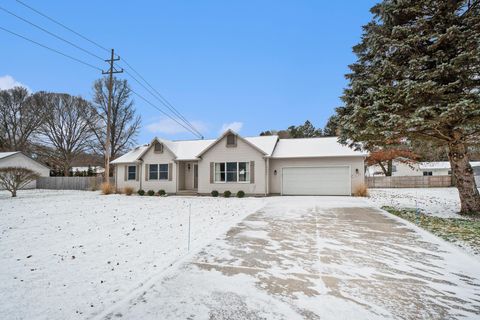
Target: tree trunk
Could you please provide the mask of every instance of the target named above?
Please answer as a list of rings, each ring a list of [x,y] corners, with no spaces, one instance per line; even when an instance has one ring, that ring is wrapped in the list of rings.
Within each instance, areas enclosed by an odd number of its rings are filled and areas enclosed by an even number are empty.
[[[381,161],[379,162],[378,163],[383,172],[385,176],[388,176],[388,172],[383,163]]]
[[[388,172],[387,176],[392,176],[393,168],[393,160],[388,160],[387,165],[388,163]]]
[[[480,214],[480,195],[475,182],[473,170],[469,162],[468,152],[465,143],[460,138],[456,137],[455,141],[449,143],[449,160],[451,165],[452,175],[455,179],[460,198],[461,206],[460,214],[475,213]]]
[[[11,190],[12,197],[16,197],[17,195],[17,193],[15,189],[13,190]]]

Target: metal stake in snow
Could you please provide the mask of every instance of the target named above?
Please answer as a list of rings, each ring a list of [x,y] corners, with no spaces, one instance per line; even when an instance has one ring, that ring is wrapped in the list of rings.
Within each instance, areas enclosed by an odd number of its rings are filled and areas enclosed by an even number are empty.
[[[417,224],[419,224],[420,212],[418,206],[417,200],[415,200],[415,204],[416,220]]]
[[[190,241],[191,235],[190,237],[191,225],[191,202],[189,205],[189,210],[188,227],[188,253],[190,250]]]

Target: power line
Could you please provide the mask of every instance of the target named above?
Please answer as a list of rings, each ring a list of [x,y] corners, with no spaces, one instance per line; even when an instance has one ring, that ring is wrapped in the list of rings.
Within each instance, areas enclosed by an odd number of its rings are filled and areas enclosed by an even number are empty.
[[[0,26],[0,29],[6,32],[16,36],[44,48],[54,52],[77,62],[85,65],[97,70],[102,71],[102,69],[95,66],[89,63],[69,55],[60,51],[47,46],[36,41],[19,34]]]
[[[160,99],[148,88],[142,83],[132,74],[127,70],[125,70],[125,74],[126,73],[149,93],[155,98],[158,100],[171,111],[174,115],[178,117],[180,121],[184,122],[191,130],[188,131],[194,131],[196,136],[200,137],[202,139],[204,138],[202,134],[186,119],[180,113],[180,116],[173,111],[165,102]],[[168,116],[173,119],[170,115]]]
[[[138,72],[124,59],[123,58],[123,62],[136,74],[144,81],[146,85],[152,89],[156,94],[157,95],[154,94],[142,84],[132,75],[127,71],[125,72],[128,74],[141,85],[153,96],[156,98],[181,120],[185,122],[189,127],[200,135],[203,140],[203,136],[202,133],[197,130],[190,121],[187,120],[168,100],[149,83],[142,75]]]
[[[103,62],[104,60],[103,58],[79,46],[61,37],[32,22],[8,10],[0,6],[0,10],[2,10],[7,13],[23,21],[52,36],[76,48],[100,60]]]
[[[54,23],[75,34],[85,40],[91,43],[107,52],[110,52],[110,49],[108,49],[94,41],[86,37],[72,29],[60,22],[56,20],[41,12],[34,8],[19,0],[15,0],[25,7],[40,15]]]
[[[203,135],[182,115],[178,109],[174,106],[164,97],[137,71],[124,59],[123,60],[126,65],[146,83],[155,93],[150,90],[130,73],[126,69],[125,72],[130,76],[139,84],[173,113],[174,116],[178,117],[180,121],[184,122],[189,128],[187,128],[173,117],[156,106],[154,107],[168,117],[176,122],[193,134],[203,139]],[[110,52],[110,50],[83,35],[62,23],[19,0],[15,1],[32,11],[36,13],[87,41],[93,44],[99,48],[108,52]],[[57,38],[93,56],[98,59],[103,60],[101,57],[51,32],[1,7],[0,8],[4,11],[20,19]],[[152,102],[146,101],[151,105],[153,106]],[[60,53],[61,54],[67,56],[66,54]],[[32,42],[37,43],[32,40]],[[73,58],[75,60],[79,59]]]
[[[131,89],[131,92],[138,96],[140,98],[147,103],[174,121],[188,131],[198,137],[198,134],[193,131],[188,127],[178,121],[163,110],[154,104],[138,93]]]

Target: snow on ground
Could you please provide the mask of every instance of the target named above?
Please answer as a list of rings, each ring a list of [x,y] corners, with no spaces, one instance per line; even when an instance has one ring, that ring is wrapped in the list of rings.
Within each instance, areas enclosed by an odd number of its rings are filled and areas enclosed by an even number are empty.
[[[344,197],[272,197],[263,208],[232,227],[226,235],[209,244],[199,252],[171,268],[163,275],[112,307],[96,319],[110,320],[117,319],[197,319],[227,319],[231,320],[260,319],[276,320],[331,319],[480,319],[480,280],[479,275],[480,263],[453,246],[404,220],[368,205],[362,198]]]
[[[0,319],[85,319],[99,313],[170,266],[176,261],[187,254],[188,224],[188,212],[191,204],[191,220],[192,248],[201,248],[247,215],[262,207],[265,199],[253,198],[238,199],[234,198],[188,197],[146,197],[118,195],[101,196],[97,192],[44,190],[20,191],[18,198],[12,200],[6,192],[0,192],[0,305]]]
[[[370,196],[369,200],[375,205],[379,207],[386,206],[391,206],[397,208],[419,208],[423,213],[433,215],[444,218],[459,218],[460,202],[458,192],[456,188],[392,188],[390,189],[369,189]]]

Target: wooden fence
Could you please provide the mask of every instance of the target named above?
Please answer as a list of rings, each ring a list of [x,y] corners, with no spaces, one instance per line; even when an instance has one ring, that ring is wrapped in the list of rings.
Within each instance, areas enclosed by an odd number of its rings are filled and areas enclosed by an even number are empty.
[[[386,177],[382,176],[380,177],[366,177],[366,183],[369,188],[421,188],[444,187],[449,187],[453,185],[451,176],[398,176]]]
[[[95,190],[99,189],[100,185],[103,181],[103,177],[99,176],[94,177],[41,177],[37,179],[36,188],[39,189],[46,189],[69,190]],[[111,183],[114,183],[113,178],[111,178]]]

